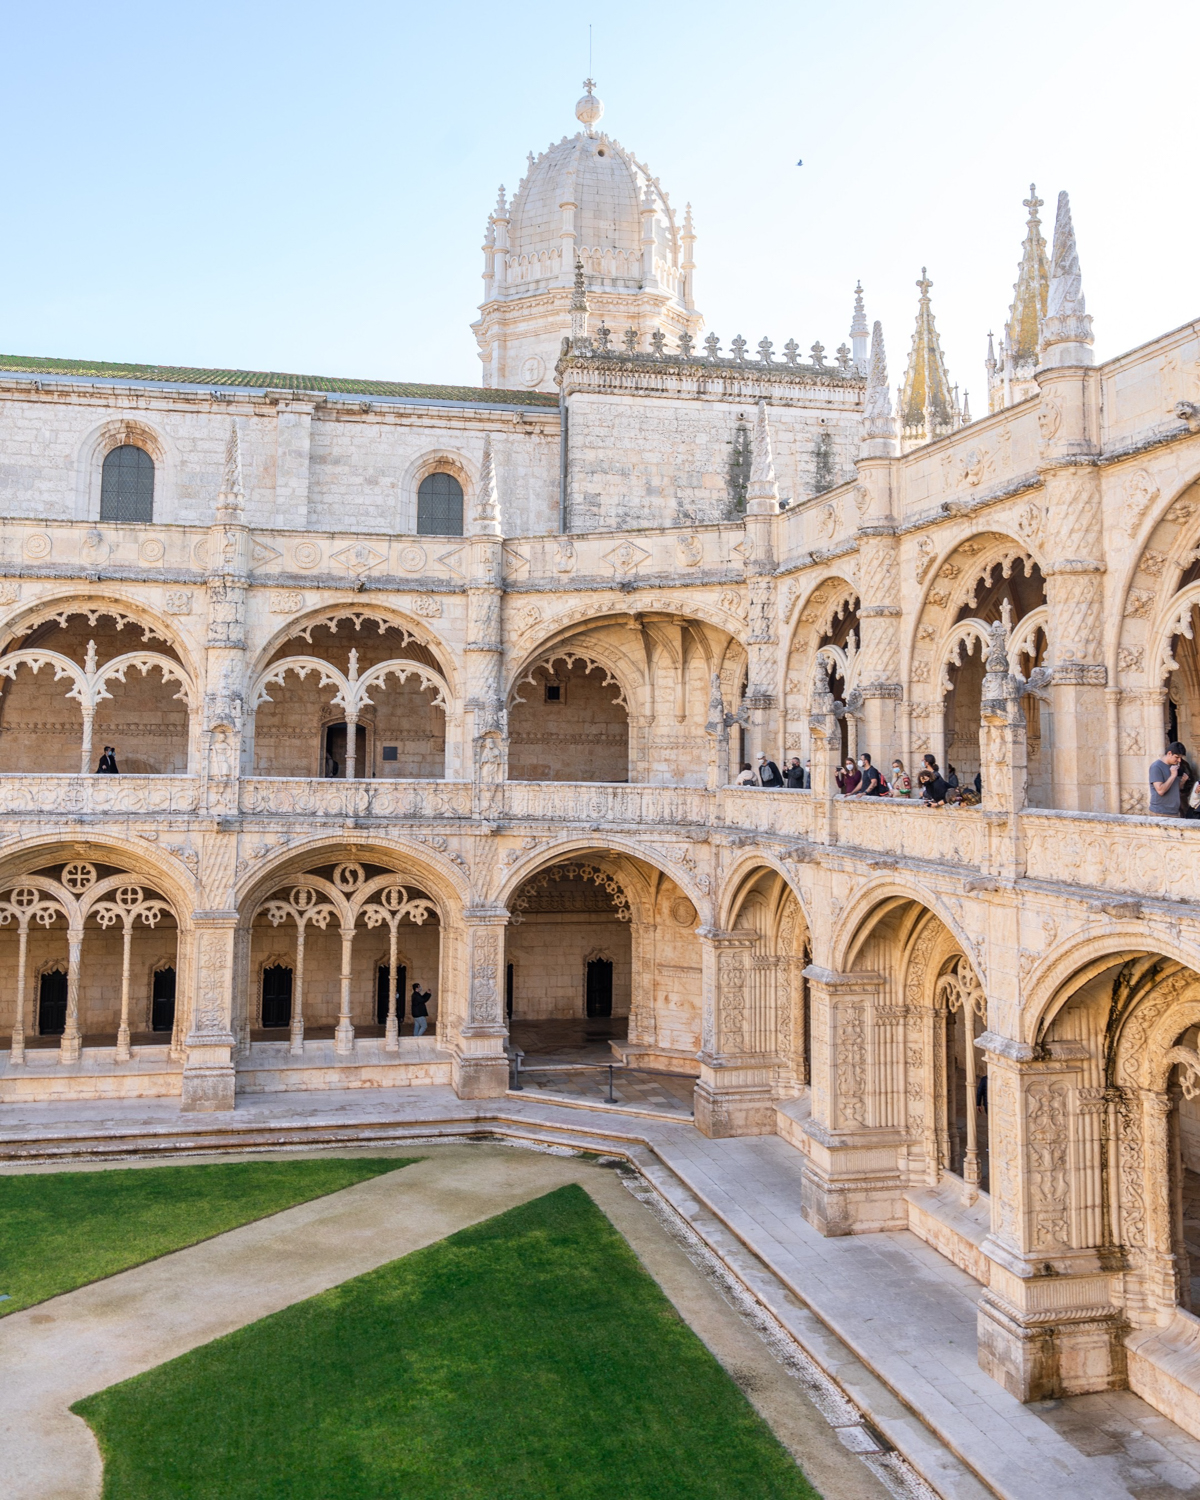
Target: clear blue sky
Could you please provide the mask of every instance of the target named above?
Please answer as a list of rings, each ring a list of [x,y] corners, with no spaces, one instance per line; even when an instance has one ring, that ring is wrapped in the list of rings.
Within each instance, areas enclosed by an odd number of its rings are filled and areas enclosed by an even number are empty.
[[[893,3],[608,3],[603,7],[475,4],[121,3],[7,4],[0,67],[5,106],[0,253],[0,351],[476,384],[481,375],[469,326],[479,299],[482,231],[499,182],[515,187],[528,153],[577,128],[572,112],[586,69],[589,20],[605,127],[658,173],[676,205],[692,200],[698,229],[697,301],[712,331],[836,346],[846,335],[855,278],[867,287],[869,316],[883,318],[894,386],[908,350],[920,267],[927,264],[949,369],[983,410],[983,336],[1003,323],[1019,254],[1028,182],[1037,180],[1049,237],[1057,189],[1071,190],[1087,300],[1103,358],[1196,316],[1195,54],[1186,7],[1101,1],[903,6]]]

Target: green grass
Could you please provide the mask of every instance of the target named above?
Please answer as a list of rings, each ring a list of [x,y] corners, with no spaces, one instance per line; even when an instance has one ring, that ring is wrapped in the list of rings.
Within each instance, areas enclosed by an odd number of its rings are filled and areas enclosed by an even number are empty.
[[[0,1176],[0,1291],[11,1299],[0,1302],[1,1316],[296,1205],[407,1165],[409,1158],[326,1158],[314,1160],[264,1161]]]
[[[573,1184],[282,1311],[74,1406],[93,1427],[104,1453],[104,1500],[556,1500],[814,1500],[814,1491],[730,1378],[675,1312],[623,1240],[580,1187]]]

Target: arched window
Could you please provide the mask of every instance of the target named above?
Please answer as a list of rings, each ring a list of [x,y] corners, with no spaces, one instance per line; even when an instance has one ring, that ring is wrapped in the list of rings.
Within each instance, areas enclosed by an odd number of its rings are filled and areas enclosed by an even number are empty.
[[[153,520],[154,462],[146,451],[134,445],[122,445],[110,451],[103,460],[100,513],[100,519],[118,522],[147,522]]]
[[[457,479],[447,472],[435,472],[421,481],[418,492],[417,533],[431,535],[463,535],[463,490]]]

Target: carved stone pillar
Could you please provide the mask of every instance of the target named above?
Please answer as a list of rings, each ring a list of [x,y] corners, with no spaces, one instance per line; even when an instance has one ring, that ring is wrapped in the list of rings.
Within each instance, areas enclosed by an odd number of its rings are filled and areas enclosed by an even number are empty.
[[[779,763],[785,755],[778,710],[778,628],[775,575],[774,529],[778,519],[779,493],[774,469],[768,413],[765,401],[760,401],[754,438],[752,472],[747,491],[747,508],[743,552],[748,602],[748,687],[743,701],[748,713],[748,748],[750,764],[757,768],[757,756],[762,752]]]
[[[475,815],[488,818],[496,815],[497,787],[507,779],[508,732],[503,675],[502,601],[503,541],[499,516],[494,460],[489,437],[486,441],[479,490],[469,519],[468,602],[468,626],[465,650],[466,712],[463,721],[464,748],[469,747],[468,773],[475,784]]]
[[[696,1126],[710,1138],[774,1133],[775,1109],[772,1080],[777,1060],[774,1048],[777,1032],[771,1027],[769,1048],[763,1045],[762,1007],[769,1004],[752,969],[754,934],[701,928],[703,1014],[699,1080],[693,1097]]]
[[[1049,628],[1049,653],[1053,668],[1054,756],[1054,802],[1057,807],[1096,812],[1105,811],[1108,725],[1104,693],[1108,675],[1104,664],[1103,523],[1099,476],[1092,457],[1098,450],[1098,402],[1094,371],[1079,366],[1039,371],[1042,452],[1039,466],[1046,488]]]
[[[906,1139],[897,1117],[903,1106],[903,1016],[881,1010],[884,981],[878,973],[837,973],[812,964],[803,973],[809,981],[811,1115],[801,1128],[806,1139],[801,1208],[805,1218],[827,1236],[907,1227],[908,1218],[898,1154]]]
[[[206,684],[201,724],[199,772],[205,811],[221,815],[237,812],[244,726],[246,600],[250,557],[250,536],[244,518],[239,435],[233,422],[226,451],[225,472],[214,523],[209,530],[206,559],[208,624],[205,669]]]
[[[836,776],[841,754],[840,722],[834,711],[835,702],[829,688],[827,672],[824,663],[818,660],[815,666],[815,684],[812,699],[812,711],[809,718],[811,787],[813,803],[813,842],[833,844],[837,837],[834,799],[838,794]]]
[[[194,940],[192,944],[190,1026],[186,1037],[181,1106],[184,1111],[208,1112],[234,1109],[235,1088],[233,1015],[238,913],[231,911],[199,912],[193,916]]]
[[[1022,683],[1011,675],[1005,647],[1006,631],[1002,623],[991,627],[991,644],[987,658],[981,705],[980,752],[983,809],[988,831],[988,872],[1008,879],[1024,876],[1025,866],[1019,813],[1026,807],[1028,786],[1026,722],[1021,704]]]
[[[452,1083],[461,1098],[501,1097],[508,1089],[509,1065],[505,1047],[507,1032],[505,1009],[505,930],[510,915],[504,907],[468,908],[464,913],[464,961],[460,966],[466,990],[458,1004],[452,1007],[455,1017],[441,1041],[452,1053]]]
[[[977,1043],[988,1052],[988,1113],[990,1137],[991,1232],[981,1247],[991,1260],[990,1285],[978,1304],[979,1366],[1022,1401],[1123,1387],[1126,1383],[1125,1318],[1111,1300],[1112,1255],[1100,1245],[1101,1142],[1106,1104],[1101,1091],[1080,1090],[1076,1062],[1082,1043],[1050,1043],[1055,1056],[1034,1059],[1032,1047],[988,1032]]]

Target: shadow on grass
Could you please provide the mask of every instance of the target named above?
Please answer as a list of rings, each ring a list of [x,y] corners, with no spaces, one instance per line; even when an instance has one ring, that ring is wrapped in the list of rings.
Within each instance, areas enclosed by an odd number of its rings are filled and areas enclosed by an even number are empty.
[[[96,1431],[105,1458],[105,1500],[552,1500],[813,1500],[815,1492],[744,1396],[674,1310],[624,1241],[579,1185],[569,1185],[235,1332],[73,1406]]]
[[[407,1165],[416,1158],[328,1158],[312,1160],[260,1161],[0,1176],[0,1289],[10,1300],[0,1301],[0,1317],[302,1203]]]

